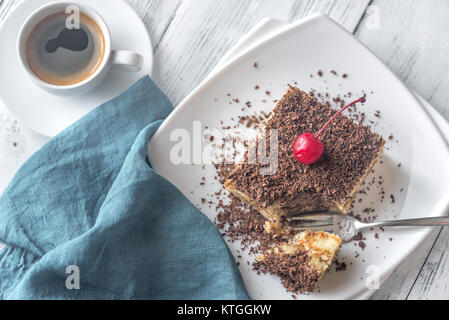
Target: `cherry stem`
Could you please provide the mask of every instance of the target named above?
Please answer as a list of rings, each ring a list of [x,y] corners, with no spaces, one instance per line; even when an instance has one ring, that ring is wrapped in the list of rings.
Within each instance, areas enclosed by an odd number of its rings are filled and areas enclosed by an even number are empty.
[[[333,116],[323,127],[315,136],[316,140],[328,126],[344,111],[357,103],[362,103],[366,102],[366,98],[363,97],[353,102],[342,109]]]

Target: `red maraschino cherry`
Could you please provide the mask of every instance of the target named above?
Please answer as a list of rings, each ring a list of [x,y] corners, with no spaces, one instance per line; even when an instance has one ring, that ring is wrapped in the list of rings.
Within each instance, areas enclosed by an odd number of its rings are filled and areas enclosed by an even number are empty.
[[[316,135],[307,132],[300,135],[295,141],[293,145],[293,152],[296,159],[300,162],[304,164],[312,164],[319,160],[322,156],[324,151],[324,146],[318,139],[322,133],[341,113],[352,106],[357,103],[363,103],[367,100],[363,97],[362,97],[342,109],[331,118]]]

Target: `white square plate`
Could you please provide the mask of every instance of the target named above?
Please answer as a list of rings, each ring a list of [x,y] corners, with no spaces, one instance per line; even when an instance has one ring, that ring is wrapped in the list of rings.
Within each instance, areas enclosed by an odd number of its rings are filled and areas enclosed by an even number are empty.
[[[222,187],[214,181],[215,171],[209,164],[204,170],[201,164],[174,165],[170,158],[172,147],[178,143],[169,139],[176,129],[183,129],[194,137],[194,121],[200,121],[204,133],[205,128],[222,128],[221,121],[231,125],[236,123],[230,119],[246,114],[251,116],[256,110],[269,112],[275,103],[261,103],[263,99],[272,100],[281,98],[289,83],[298,82],[301,89],[330,92],[331,96],[342,95],[350,91],[356,96],[366,91],[368,100],[362,110],[375,124],[371,127],[388,141],[382,162],[378,164],[372,177],[383,177],[386,197],[381,203],[378,188],[373,188],[354,209],[357,213],[368,207],[375,209],[377,220],[445,215],[449,202],[449,156],[447,144],[420,104],[402,83],[367,49],[342,28],[327,17],[318,15],[297,22],[277,31],[237,56],[219,71],[207,79],[173,111],[149,143],[149,158],[154,169],[175,185],[213,221],[217,213],[214,207],[201,205],[201,198],[211,199],[211,195]],[[351,299],[366,295],[368,291],[367,282],[378,279],[381,283],[403,259],[416,248],[429,232],[429,228],[409,228],[405,229],[387,229],[384,233],[378,230],[364,232],[366,246],[365,251],[351,243],[344,244],[339,254],[339,260],[344,260],[348,266],[345,272],[328,272],[319,285],[319,289],[312,294],[297,296],[303,299]],[[286,292],[277,277],[269,275],[258,276],[247,263],[240,263],[240,270],[251,297],[255,299],[291,299],[291,294]],[[329,70],[350,74],[347,79],[330,75]],[[239,243],[229,243],[229,247],[237,258]],[[308,77],[319,70],[326,71],[326,77]],[[227,92],[242,102],[230,104]],[[253,108],[241,110],[245,101],[252,101]],[[206,177],[206,186],[200,186],[201,177]],[[272,98],[268,99],[264,90],[270,90]],[[380,111],[381,119],[374,116],[376,110]],[[244,255],[242,262],[253,258]],[[394,194],[395,202],[390,201],[390,194]],[[259,85],[262,90],[254,90],[254,85]],[[253,68],[254,62],[258,62],[259,68]],[[388,140],[389,135],[395,136],[392,141]],[[379,239],[374,238],[375,233],[379,233]]]

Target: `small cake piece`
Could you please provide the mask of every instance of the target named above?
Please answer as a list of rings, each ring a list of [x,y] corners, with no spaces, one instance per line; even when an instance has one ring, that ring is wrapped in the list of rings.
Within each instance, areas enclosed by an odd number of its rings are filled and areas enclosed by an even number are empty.
[[[268,250],[262,255],[258,257],[255,264],[255,268],[264,272],[278,275],[281,279],[284,286],[288,291],[296,293],[312,292],[318,282],[329,268],[333,262],[337,252],[341,244],[341,239],[334,235],[324,232],[305,231],[297,235],[287,243],[282,243],[278,245],[273,249]]]
[[[265,123],[261,133],[254,142],[256,146],[261,136],[269,137],[271,130],[276,129],[278,133],[278,166],[276,172],[270,176],[261,173],[262,165],[256,161],[248,161],[248,154],[243,163],[236,165],[225,183],[225,188],[243,201],[250,204],[268,219],[281,224],[283,217],[308,212],[324,210],[343,213],[348,213],[353,200],[363,181],[380,157],[385,143],[383,138],[366,127],[343,115],[338,116],[322,134],[320,140],[324,146],[324,154],[318,162],[308,165],[298,162],[293,155],[292,146],[299,134],[306,132],[318,132],[329,119],[337,112],[333,109],[322,104],[315,98],[295,87],[289,87],[283,98],[278,102]],[[269,150],[269,142],[266,149]]]

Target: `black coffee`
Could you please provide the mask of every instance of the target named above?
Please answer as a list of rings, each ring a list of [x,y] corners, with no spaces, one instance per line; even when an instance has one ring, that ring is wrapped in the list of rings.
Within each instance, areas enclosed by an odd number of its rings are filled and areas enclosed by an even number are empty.
[[[57,38],[49,40],[46,45],[45,49],[47,53],[53,53],[57,51],[59,47],[74,51],[83,51],[87,49],[89,45],[89,35],[85,30],[80,28],[81,29],[65,29],[61,31]]]
[[[90,77],[98,68],[103,60],[105,49],[105,42],[103,34],[99,26],[93,19],[82,13],[80,15],[80,28],[74,29],[70,29],[66,28],[66,22],[67,16],[65,12],[59,12],[42,19],[35,26],[30,33],[26,41],[25,57],[30,68],[40,79],[51,84],[60,85],[69,85],[78,83]]]

